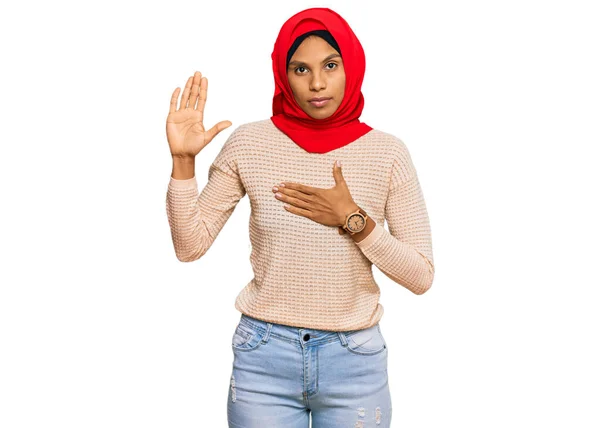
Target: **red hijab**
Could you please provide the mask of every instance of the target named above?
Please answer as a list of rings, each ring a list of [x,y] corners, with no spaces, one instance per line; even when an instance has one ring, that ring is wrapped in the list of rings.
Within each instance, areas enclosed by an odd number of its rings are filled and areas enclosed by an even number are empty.
[[[271,119],[275,126],[306,151],[313,153],[325,153],[351,143],[372,129],[368,124],[358,121],[364,105],[364,99],[361,89],[365,71],[365,55],[360,42],[346,21],[330,8],[309,8],[298,13],[287,20],[282,27],[277,38],[272,55],[275,89],[273,101],[273,115]],[[325,119],[314,119],[302,110],[295,99],[287,77],[287,53],[297,37],[312,30],[328,30],[340,47],[346,78],[344,97],[337,109],[331,116]]]

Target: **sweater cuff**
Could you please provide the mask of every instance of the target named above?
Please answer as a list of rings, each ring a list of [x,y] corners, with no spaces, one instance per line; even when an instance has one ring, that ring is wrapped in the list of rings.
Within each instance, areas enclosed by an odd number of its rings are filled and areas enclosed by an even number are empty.
[[[179,188],[197,188],[197,183],[196,176],[193,177],[189,179],[176,179],[171,176],[169,185],[172,187]]]
[[[365,238],[360,241],[356,242],[356,245],[361,249],[369,246],[374,242],[383,234],[384,230],[383,226],[379,223],[376,223],[376,224],[372,231]]]

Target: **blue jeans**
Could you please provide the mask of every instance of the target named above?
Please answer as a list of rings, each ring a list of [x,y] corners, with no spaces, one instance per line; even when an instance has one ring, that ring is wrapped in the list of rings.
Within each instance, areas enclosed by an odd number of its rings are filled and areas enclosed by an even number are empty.
[[[369,428],[390,428],[392,405],[388,382],[387,363],[388,351],[379,324],[366,329],[338,332],[296,327],[262,321],[242,314],[232,338],[232,346],[234,358],[227,405],[229,428],[309,428],[309,416],[312,420],[312,428]]]

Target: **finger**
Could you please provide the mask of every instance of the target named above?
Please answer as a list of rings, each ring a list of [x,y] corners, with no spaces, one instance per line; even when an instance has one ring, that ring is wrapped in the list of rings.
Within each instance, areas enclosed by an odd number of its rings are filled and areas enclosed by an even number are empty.
[[[296,207],[301,208],[308,210],[314,208],[312,203],[303,199],[299,198],[295,196],[290,196],[288,192],[285,194],[279,191],[279,196],[277,193],[274,195],[276,199],[288,204],[291,204]]]
[[[312,219],[312,215],[311,211],[293,206],[294,205],[284,204],[284,209],[295,214],[301,215],[307,218]]]
[[[337,163],[340,161],[336,161],[335,163],[334,161],[334,165],[333,167],[334,171],[339,172],[337,173],[341,174],[342,168],[342,166]]]
[[[288,197],[293,198],[296,200],[300,200],[307,203],[312,204],[313,202],[313,198],[309,195],[302,192],[296,190],[290,189],[286,186],[278,188],[278,191]]]
[[[188,80],[184,89],[184,91],[181,100],[180,106],[180,110],[188,107],[189,96],[193,79],[192,75]]]
[[[333,175],[336,185],[342,184],[344,180],[341,169],[341,166],[337,164],[337,160],[333,166]]]
[[[232,125],[233,124],[229,121],[221,121],[214,126],[208,131],[207,132],[208,136],[207,141],[210,142],[218,133]]]
[[[196,103],[198,98],[200,79],[201,81],[201,73],[197,71],[194,75],[193,78],[191,89],[191,93],[189,103],[189,107],[193,109],[195,109]]]
[[[201,82],[200,80],[199,94],[197,110],[200,112],[200,121],[203,121],[203,115],[207,97],[208,80],[206,77],[202,77]]]
[[[177,109],[177,102],[180,89],[178,86],[173,93],[171,99],[170,104],[170,108],[169,113],[175,112]]]
[[[319,189],[309,186],[304,185],[297,183],[284,182],[286,181],[283,182],[285,188],[290,189],[291,189],[304,193],[308,195],[316,194],[317,193]]]

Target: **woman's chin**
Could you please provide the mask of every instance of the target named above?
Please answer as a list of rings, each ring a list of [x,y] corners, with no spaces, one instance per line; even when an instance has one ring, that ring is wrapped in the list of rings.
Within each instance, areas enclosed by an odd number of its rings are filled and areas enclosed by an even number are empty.
[[[309,107],[309,111],[306,111],[307,114],[314,119],[326,119],[331,116],[334,113],[329,111],[319,110],[314,108],[310,109]]]

